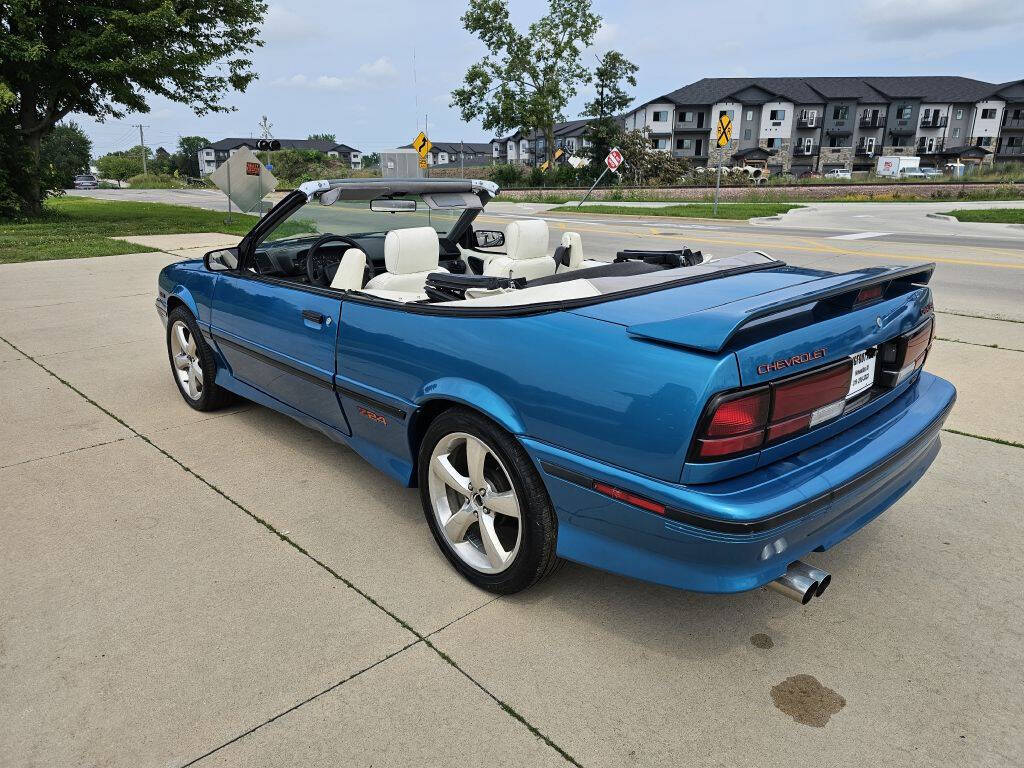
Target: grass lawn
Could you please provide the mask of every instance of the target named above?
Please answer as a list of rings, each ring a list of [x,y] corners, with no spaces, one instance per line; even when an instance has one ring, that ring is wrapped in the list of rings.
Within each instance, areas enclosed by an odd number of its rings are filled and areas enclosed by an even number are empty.
[[[1018,208],[976,209],[960,209],[949,211],[944,214],[953,217],[962,222],[1006,223],[1019,224],[1024,224],[1024,207]]]
[[[803,206],[785,203],[719,203],[717,218],[713,213],[713,204],[700,203],[654,207],[640,207],[609,205],[564,206],[552,209],[551,212],[625,215],[634,216],[679,217],[692,218],[711,218],[743,220],[755,217],[778,215]]]
[[[111,238],[117,236],[171,234],[201,232],[216,232],[245,235],[256,222],[258,217],[231,213],[231,224],[225,224],[226,212],[155,203],[117,202],[78,197],[66,197],[47,200],[43,217],[23,222],[0,221],[0,263],[5,263],[115,255],[156,250]],[[304,224],[288,222],[279,232],[284,235],[304,231]]]

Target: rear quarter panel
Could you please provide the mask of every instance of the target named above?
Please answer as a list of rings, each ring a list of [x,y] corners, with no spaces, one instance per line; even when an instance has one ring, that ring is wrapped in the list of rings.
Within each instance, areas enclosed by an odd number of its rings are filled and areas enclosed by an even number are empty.
[[[369,395],[392,394],[391,405],[405,404],[411,412],[437,398],[456,400],[485,413],[512,432],[646,475],[677,481],[700,410],[710,393],[739,385],[735,356],[697,354],[629,337],[622,326],[562,311],[535,316],[484,318],[426,315],[348,301],[343,305],[339,335],[338,384]]]

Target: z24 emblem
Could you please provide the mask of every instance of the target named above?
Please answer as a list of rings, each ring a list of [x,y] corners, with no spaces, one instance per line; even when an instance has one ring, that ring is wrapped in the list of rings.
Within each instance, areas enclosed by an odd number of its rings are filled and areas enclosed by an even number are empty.
[[[806,364],[810,362],[824,358],[827,353],[827,348],[823,347],[809,352],[805,352],[788,358],[776,360],[766,363],[760,364],[756,370],[759,375],[765,375],[771,372],[783,370],[787,368]]]

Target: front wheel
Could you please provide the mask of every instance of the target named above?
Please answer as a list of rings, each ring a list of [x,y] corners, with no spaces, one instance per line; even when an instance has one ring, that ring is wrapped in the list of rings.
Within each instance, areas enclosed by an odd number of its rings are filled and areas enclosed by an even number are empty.
[[[562,562],[556,555],[557,518],[542,481],[522,446],[504,430],[476,413],[455,407],[437,417],[427,431],[420,448],[418,479],[423,510],[435,539],[450,562],[473,584],[490,591],[508,595],[531,586],[556,570]]]
[[[167,335],[168,357],[175,382],[182,397],[189,406],[200,411],[210,411],[221,407],[231,401],[231,394],[215,383],[216,365],[212,350],[202,337],[194,316],[183,306],[179,306],[168,314]]]

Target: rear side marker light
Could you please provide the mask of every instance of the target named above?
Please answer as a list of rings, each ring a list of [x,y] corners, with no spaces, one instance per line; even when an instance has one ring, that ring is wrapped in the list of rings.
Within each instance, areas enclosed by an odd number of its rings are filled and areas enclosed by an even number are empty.
[[[663,516],[666,511],[665,505],[660,504],[651,500],[607,484],[595,481],[593,484],[593,490],[609,497]]]

